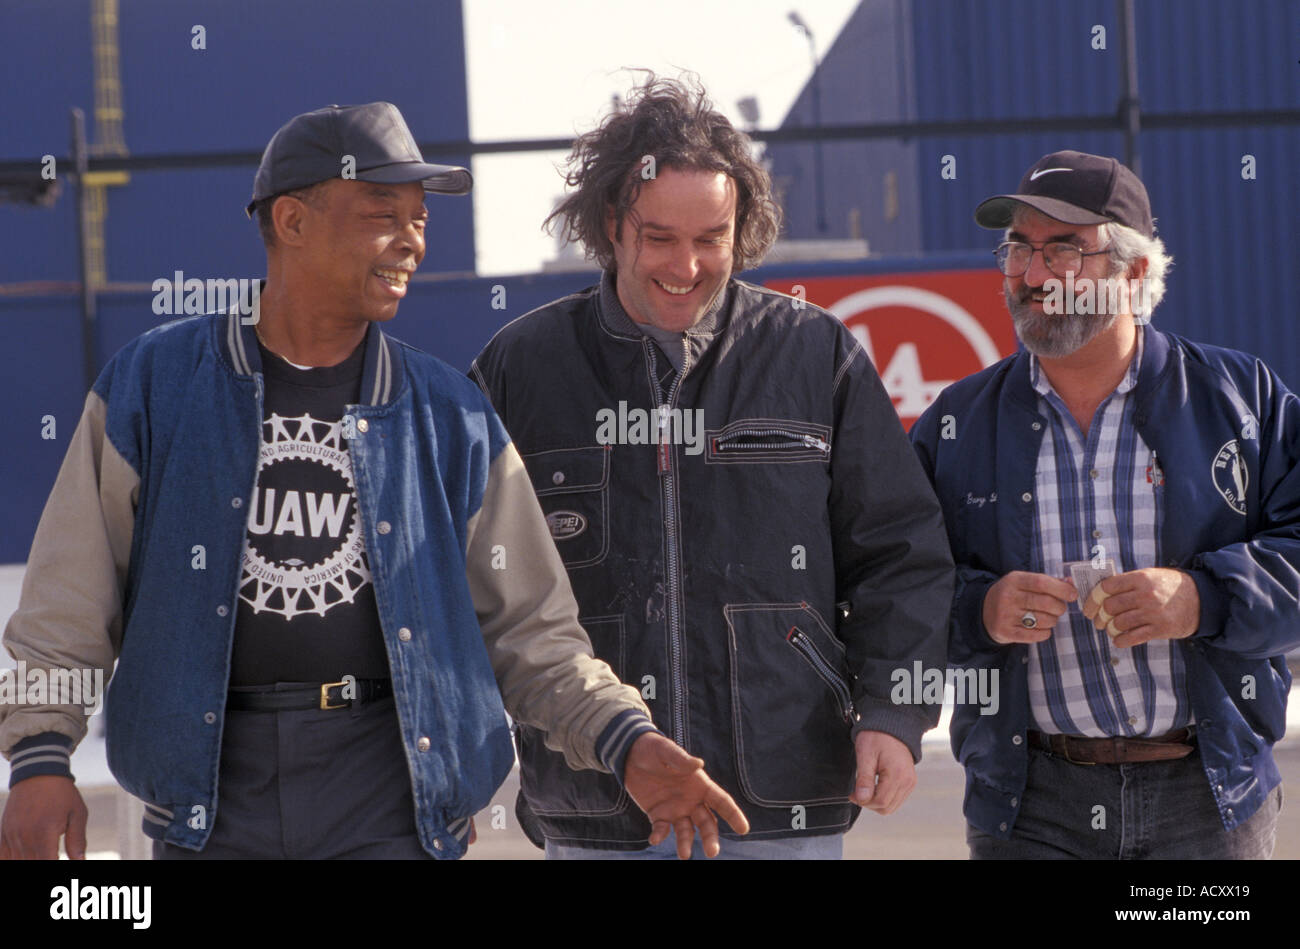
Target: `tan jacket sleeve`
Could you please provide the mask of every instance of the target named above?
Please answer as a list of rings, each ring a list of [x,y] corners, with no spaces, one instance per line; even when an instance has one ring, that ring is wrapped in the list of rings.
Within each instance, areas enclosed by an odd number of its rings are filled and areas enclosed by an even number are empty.
[[[553,543],[524,465],[512,443],[492,463],[482,505],[470,522],[466,564],[469,585],[490,658],[507,711],[517,721],[546,732],[545,746],[563,754],[571,767],[608,771],[596,740],[616,716],[633,709],[649,719],[649,712],[636,689],[622,683],[604,661],[594,658],[589,638],[578,622],[578,609],[566,572]]]
[[[106,684],[121,646],[123,600],[140,478],[105,437],[106,403],[91,391],[39,523],[24,576],[19,606],[4,629],[3,644],[29,679],[35,674],[53,682],[52,670],[73,670],[84,683]],[[74,748],[86,734],[88,711],[102,695],[88,697],[82,689],[82,704],[31,704],[13,700],[8,690],[0,704],[0,751],[12,759],[15,744],[26,738],[53,733],[66,737]],[[19,779],[19,762],[14,762],[14,777]],[[22,691],[26,683],[10,679]],[[67,693],[47,698],[68,698]]]

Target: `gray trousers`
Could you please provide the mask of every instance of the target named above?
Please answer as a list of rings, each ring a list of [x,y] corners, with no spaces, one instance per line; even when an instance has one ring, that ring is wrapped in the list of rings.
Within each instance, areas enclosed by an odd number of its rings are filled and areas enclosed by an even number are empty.
[[[195,852],[156,840],[153,844],[153,859],[432,859],[418,842],[409,774],[392,696],[358,708],[273,712],[228,711],[222,741],[217,803],[210,836],[202,852]]]

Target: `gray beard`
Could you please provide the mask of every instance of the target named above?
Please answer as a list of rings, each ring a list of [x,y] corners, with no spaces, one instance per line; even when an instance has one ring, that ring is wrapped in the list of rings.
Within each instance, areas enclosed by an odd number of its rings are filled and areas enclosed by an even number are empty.
[[[1017,336],[1028,351],[1041,358],[1059,359],[1071,355],[1113,325],[1117,314],[1098,315],[1068,314],[1049,315],[1033,310],[1031,304],[1022,303],[1008,290],[1004,290],[1004,296]]]

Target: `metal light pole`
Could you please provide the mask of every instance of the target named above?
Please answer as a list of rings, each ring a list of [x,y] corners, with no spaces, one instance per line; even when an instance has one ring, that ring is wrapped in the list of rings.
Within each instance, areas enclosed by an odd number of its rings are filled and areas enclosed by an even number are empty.
[[[788,14],[789,21],[806,36],[809,44],[812,63],[812,72],[810,84],[814,125],[819,128],[822,124],[820,78],[819,63],[814,38],[811,30],[797,11],[791,10]],[[825,234],[827,230],[824,191],[823,141],[819,138],[814,144],[814,182],[817,230],[819,234]]]
[[[71,140],[77,200],[76,212],[81,291],[83,366],[83,377],[87,391],[93,386],[96,376],[96,288],[93,283],[89,259],[90,251],[89,216],[88,161],[84,114],[80,108],[72,108],[71,113]]]
[[[1141,161],[1139,145],[1140,121],[1140,109],[1138,87],[1135,16],[1132,0],[1118,0],[1118,14],[1121,30],[1123,56],[1122,77],[1122,95],[1120,107],[1124,125],[1126,164],[1135,175],[1141,176]]]

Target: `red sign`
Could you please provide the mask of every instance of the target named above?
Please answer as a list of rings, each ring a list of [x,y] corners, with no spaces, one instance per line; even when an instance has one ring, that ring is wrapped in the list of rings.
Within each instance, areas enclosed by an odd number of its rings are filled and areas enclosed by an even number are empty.
[[[1008,356],[1017,349],[1014,330],[1003,300],[1001,276],[992,270],[965,270],[779,280],[766,281],[766,287],[800,297],[831,312],[845,322],[873,362],[907,430],[944,387]]]

